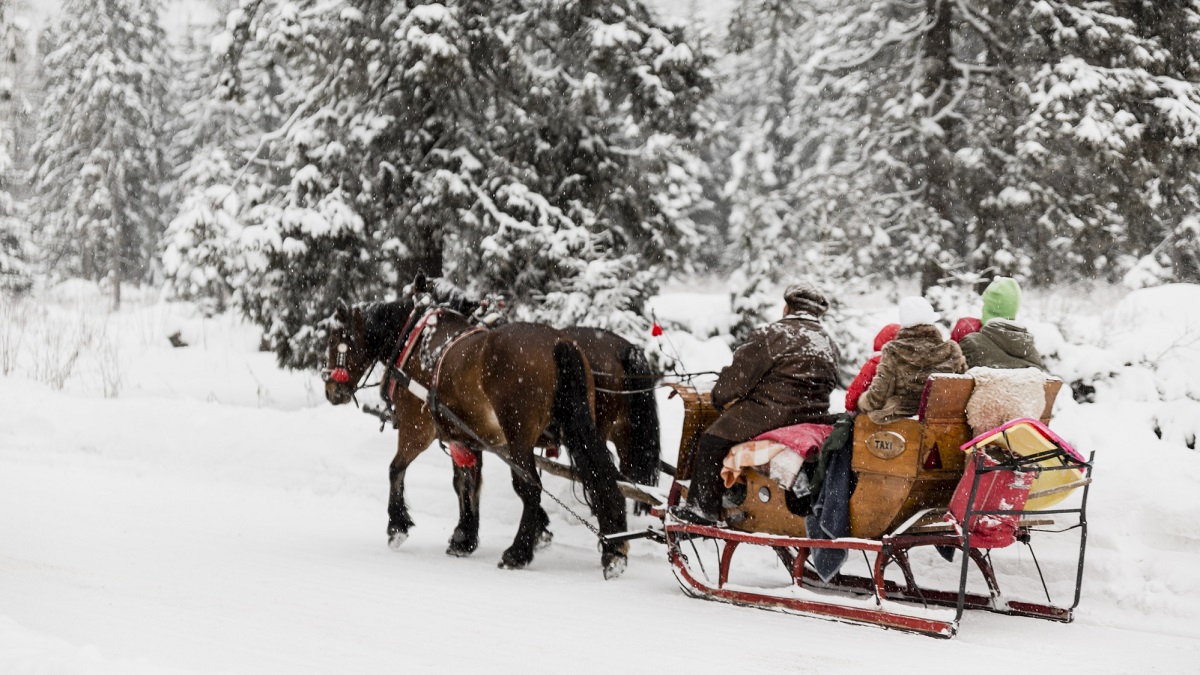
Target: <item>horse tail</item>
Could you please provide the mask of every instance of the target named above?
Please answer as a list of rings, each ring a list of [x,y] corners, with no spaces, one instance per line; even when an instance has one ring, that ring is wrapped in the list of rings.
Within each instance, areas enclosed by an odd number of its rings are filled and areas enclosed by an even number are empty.
[[[553,357],[558,370],[552,415],[552,422],[559,431],[559,439],[569,447],[571,460],[584,486],[585,492],[598,519],[602,533],[619,532],[625,530],[625,512],[624,501],[617,488],[618,472],[596,427],[589,402],[588,391],[589,372],[584,357],[577,346],[569,342],[560,342],[554,348]]]
[[[625,374],[624,393],[628,406],[628,431],[631,445],[629,463],[632,480],[645,485],[658,485],[659,467],[661,451],[660,428],[657,405],[654,391],[655,375],[651,366],[642,349],[630,343],[621,350],[620,358]]]

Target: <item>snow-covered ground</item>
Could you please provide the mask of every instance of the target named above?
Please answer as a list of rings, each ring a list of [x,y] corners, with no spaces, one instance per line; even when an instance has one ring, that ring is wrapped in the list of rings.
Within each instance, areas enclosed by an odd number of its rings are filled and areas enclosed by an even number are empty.
[[[122,313],[109,315],[94,288],[70,283],[21,306],[0,306],[0,393],[0,673],[357,673],[459,670],[495,672],[671,672],[675,670],[850,673],[881,666],[904,673],[969,664],[974,672],[1012,672],[1013,668],[1085,673],[1196,672],[1200,641],[1200,457],[1194,449],[1200,381],[1200,287],[1174,286],[1123,294],[1111,289],[1035,296],[1023,312],[1060,373],[1095,387],[1094,403],[1078,404],[1064,391],[1053,426],[1083,451],[1097,451],[1097,472],[1089,512],[1092,527],[1082,602],[1073,625],[983,614],[968,614],[956,640],[946,641],[697,601],[682,595],[658,546],[635,541],[628,573],[616,582],[603,581],[591,535],[547,501],[557,539],[526,571],[501,571],[494,565],[515,532],[520,507],[499,461],[486,461],[481,548],[468,560],[443,555],[456,515],[448,458],[432,449],[408,472],[408,500],[418,526],[398,553],[385,546],[386,473],[395,437],[353,408],[327,405],[314,375],[277,370],[270,354],[258,352],[258,332],[231,317],[202,318],[189,305],[163,302],[151,293],[131,294]],[[729,300],[718,292],[666,292],[653,304],[662,320],[695,329],[667,333],[689,371],[719,367],[730,353],[722,339],[703,337],[722,326]],[[1050,543],[1037,551],[1057,594],[1070,576],[1069,543]],[[1012,550],[1006,586],[1035,598],[1040,591],[1025,553]],[[883,297],[857,299],[863,344],[891,311]],[[668,457],[678,436],[679,404],[661,400]],[[942,580],[954,569],[923,557],[918,572]],[[748,559],[746,575],[774,574],[774,561]],[[174,349],[166,338],[178,330],[189,347]],[[570,499],[570,486],[554,481],[556,493]]]

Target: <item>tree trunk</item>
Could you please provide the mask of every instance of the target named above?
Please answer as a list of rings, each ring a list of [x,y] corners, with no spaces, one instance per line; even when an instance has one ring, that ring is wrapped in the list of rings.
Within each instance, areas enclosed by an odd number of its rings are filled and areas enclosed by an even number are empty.
[[[112,311],[119,311],[121,302],[121,290],[122,274],[121,263],[124,245],[124,224],[121,218],[120,202],[118,195],[114,168],[110,167],[108,175],[108,185],[111,211],[110,216],[114,237],[110,258],[110,280],[112,284]]]
[[[123,238],[121,229],[117,226],[115,233],[114,251],[111,258],[110,279],[112,286],[112,311],[119,311],[121,302],[121,283],[122,279],[121,266],[121,256],[120,251],[123,245]]]
[[[95,247],[91,236],[84,234],[83,239],[81,255],[81,268],[82,278],[92,281],[96,281],[98,276],[96,271],[95,256]]]
[[[923,57],[925,72],[921,90],[932,113],[936,114],[951,102],[954,69],[951,61],[952,51],[952,12],[950,0],[926,0],[926,12],[932,22],[923,42]],[[953,249],[955,226],[953,222],[950,155],[949,151],[951,126],[947,116],[935,123],[942,129],[941,138],[926,137],[925,179],[927,203],[937,220],[930,232],[940,252]],[[921,274],[921,293],[938,283],[946,271],[937,259],[926,259]]]
[[[435,224],[427,222],[417,222],[417,231],[411,242],[412,256],[399,265],[400,283],[405,284],[412,280],[418,274],[422,274],[428,278],[441,277],[444,269],[444,252],[443,233],[441,227]]]

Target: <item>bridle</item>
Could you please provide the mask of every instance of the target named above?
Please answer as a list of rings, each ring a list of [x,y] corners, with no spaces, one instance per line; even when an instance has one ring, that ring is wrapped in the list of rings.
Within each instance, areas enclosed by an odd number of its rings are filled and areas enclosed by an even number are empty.
[[[339,341],[335,349],[336,353],[332,364],[327,363],[327,368],[321,372],[322,381],[326,383],[331,382],[342,385],[350,384],[351,378],[348,366],[348,354],[352,346],[344,339]],[[357,406],[358,402],[356,397],[357,391],[377,385],[379,383],[369,384],[364,384],[376,367],[377,361],[373,359],[370,368],[365,369],[363,373],[352,385],[351,397]]]

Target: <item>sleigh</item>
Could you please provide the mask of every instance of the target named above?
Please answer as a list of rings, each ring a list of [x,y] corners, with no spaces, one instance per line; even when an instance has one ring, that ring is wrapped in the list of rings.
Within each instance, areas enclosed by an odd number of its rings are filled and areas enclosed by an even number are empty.
[[[831,539],[808,536],[805,519],[791,511],[785,489],[760,472],[747,469],[745,499],[726,510],[727,527],[711,527],[677,521],[663,510],[665,537],[674,574],[686,594],[700,598],[846,622],[868,624],[947,638],[954,635],[966,610],[980,610],[1069,622],[1079,601],[1087,532],[1086,505],[1093,464],[1047,428],[1051,409],[1062,383],[1054,378],[1046,382],[1042,419],[1019,419],[973,439],[964,412],[975,382],[969,376],[933,375],[927,383],[918,417],[879,426],[862,415],[855,422],[851,465],[858,482],[849,501],[850,537]],[[991,552],[1017,544],[1032,548],[1033,538],[1049,528],[1059,532],[1078,530],[1079,546],[1071,603],[1053,604],[1040,565],[1037,569],[1047,601],[1012,600],[1001,592]],[[686,496],[692,457],[702,432],[718,416],[707,393],[684,385],[672,385],[686,407],[678,466],[667,504],[676,505]],[[788,584],[770,589],[761,583],[732,583],[731,569],[735,553],[751,549],[770,551],[783,564]],[[935,547],[944,554],[956,553],[958,586],[936,589],[917,584],[912,552]],[[866,574],[840,574],[823,581],[810,561],[818,549],[840,549],[866,561]],[[968,590],[973,565],[982,577],[987,592]],[[1075,491],[1080,494],[1077,505],[1051,508]]]

